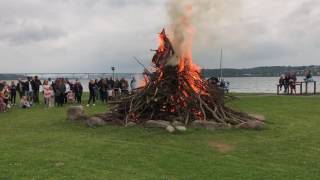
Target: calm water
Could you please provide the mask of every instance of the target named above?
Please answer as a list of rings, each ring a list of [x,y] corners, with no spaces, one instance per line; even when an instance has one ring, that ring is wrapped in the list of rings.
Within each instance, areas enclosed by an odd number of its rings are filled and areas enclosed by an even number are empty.
[[[278,83],[279,78],[277,77],[239,77],[235,78],[225,78],[225,80],[230,82],[230,92],[249,93],[274,93],[278,92],[276,87]],[[320,76],[317,76],[312,78],[316,81],[318,86],[320,82]],[[297,77],[298,81],[303,81],[304,77]],[[309,89],[313,88],[312,84],[311,83]]]
[[[245,93],[276,93],[276,86],[278,83],[278,77],[237,77],[235,78],[224,78],[225,80],[230,82],[230,91],[232,92]],[[81,82],[84,88],[84,91],[88,91],[88,84],[89,80],[81,80]],[[320,87],[320,76],[317,76],[313,78],[317,81],[318,87]],[[129,82],[130,85],[131,78],[130,76],[126,76],[128,77],[125,77]],[[303,77],[298,77],[298,81],[303,81]],[[137,81],[142,78],[137,75],[136,77]],[[309,89],[313,88],[310,83],[310,85]],[[319,89],[318,92],[320,91]]]

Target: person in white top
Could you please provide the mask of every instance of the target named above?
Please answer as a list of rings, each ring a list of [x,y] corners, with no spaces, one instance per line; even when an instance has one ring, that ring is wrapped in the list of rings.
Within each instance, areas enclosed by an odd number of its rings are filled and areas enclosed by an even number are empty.
[[[51,87],[46,79],[43,84],[44,99],[44,104],[45,102],[46,107],[49,107],[49,102],[51,97],[51,93],[50,88]]]

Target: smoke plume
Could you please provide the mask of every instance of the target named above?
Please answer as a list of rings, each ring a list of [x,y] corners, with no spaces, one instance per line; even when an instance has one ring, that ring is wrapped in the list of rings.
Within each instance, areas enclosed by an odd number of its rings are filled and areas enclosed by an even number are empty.
[[[238,17],[240,13],[241,5],[241,0],[169,0],[167,4],[168,15],[169,21],[169,31],[170,37],[173,45],[178,57],[192,57],[192,45],[195,44],[200,47],[210,46],[212,47],[217,36],[219,32],[220,27],[226,24],[231,21],[235,21]],[[174,60],[170,60],[168,63],[173,65],[179,63],[177,58]]]

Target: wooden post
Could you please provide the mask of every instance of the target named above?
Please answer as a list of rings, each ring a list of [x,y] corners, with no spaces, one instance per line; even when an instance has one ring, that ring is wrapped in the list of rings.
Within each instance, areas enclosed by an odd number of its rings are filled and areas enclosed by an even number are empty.
[[[316,86],[316,81],[314,81],[314,94],[316,94],[316,88],[317,84]]]
[[[302,82],[300,82],[300,95],[304,94],[303,93],[302,90],[303,92],[302,87]]]
[[[305,84],[306,84],[305,90],[305,94],[308,94],[308,82],[306,80]]]

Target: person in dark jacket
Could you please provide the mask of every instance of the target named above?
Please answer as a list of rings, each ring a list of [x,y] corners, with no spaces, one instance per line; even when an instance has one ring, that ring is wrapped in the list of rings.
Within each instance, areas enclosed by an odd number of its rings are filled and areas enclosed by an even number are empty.
[[[65,83],[64,85],[64,80],[60,79],[58,79],[55,84],[55,94],[56,98],[55,98],[57,102],[56,102],[58,106],[61,106],[62,107],[64,103],[64,97],[66,90]]]
[[[42,84],[40,80],[39,81],[38,76],[35,76],[33,80],[33,88],[32,86],[33,90],[33,97],[34,103],[39,104],[39,95],[40,87]]]
[[[5,82],[1,82],[0,80],[0,90],[1,92],[4,88],[5,84]]]
[[[100,96],[99,92],[100,90],[99,81],[97,78],[94,83],[95,83],[95,86],[94,87],[96,100],[99,100],[100,97],[98,96]]]
[[[16,103],[16,97],[17,87],[14,81],[11,82],[10,91],[10,101],[12,105],[15,105]]]
[[[89,85],[89,98],[87,106],[89,107],[91,103],[92,100],[93,106],[95,106],[95,97],[96,99],[95,91],[96,93],[95,87],[96,85],[94,80],[90,80]]]
[[[114,81],[111,76],[108,81],[107,79],[108,89],[113,89],[114,87]]]
[[[100,99],[103,103],[104,99],[103,94],[103,89],[102,84],[103,78],[102,78],[98,81],[97,85],[98,83],[99,95]]]
[[[76,80],[76,82],[73,87],[73,92],[74,92],[77,103],[81,104],[82,102],[82,98],[83,88],[79,80]]]
[[[285,75],[281,75],[279,79],[280,92],[281,90],[282,92],[282,87],[286,86],[285,85],[284,81]]]
[[[101,80],[100,91],[100,98],[102,102],[103,103],[108,101],[107,94],[108,87],[107,84],[107,79],[103,79]]]
[[[289,87],[290,83],[290,74],[288,73],[286,73],[284,80],[284,90],[285,94],[289,94],[289,89],[290,85]]]
[[[23,96],[25,96],[25,86],[24,88],[25,84],[21,79],[19,79],[17,85],[17,91],[19,95],[20,100]]]

